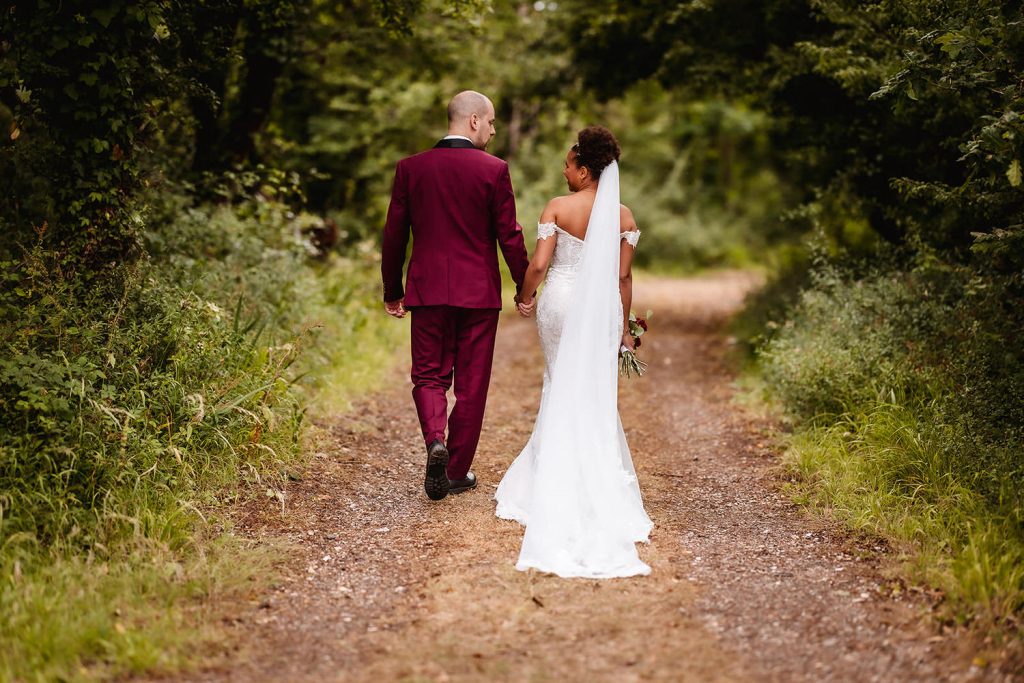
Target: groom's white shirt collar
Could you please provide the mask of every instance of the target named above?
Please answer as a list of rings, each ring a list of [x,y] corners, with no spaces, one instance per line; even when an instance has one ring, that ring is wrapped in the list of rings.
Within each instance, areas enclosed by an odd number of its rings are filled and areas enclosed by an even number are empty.
[[[447,135],[443,138],[444,140],[451,139],[461,139],[466,140],[472,142],[468,137],[460,135]]]

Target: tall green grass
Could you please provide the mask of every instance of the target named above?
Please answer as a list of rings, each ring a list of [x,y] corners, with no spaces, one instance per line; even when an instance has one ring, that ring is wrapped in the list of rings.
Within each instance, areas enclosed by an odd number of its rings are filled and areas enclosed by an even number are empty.
[[[146,258],[86,282],[67,270],[59,245],[48,244],[45,233],[19,257],[2,264],[6,287],[0,290],[0,609],[0,680],[95,680],[125,673],[186,667],[188,651],[214,636],[205,619],[221,597],[249,592],[268,578],[274,549],[253,548],[232,534],[223,509],[243,497],[258,496],[275,506],[284,505],[283,482],[303,466],[304,417],[310,406],[323,413],[339,410],[386,369],[405,330],[379,313],[377,265],[371,245],[349,245],[350,257],[316,256],[300,230],[313,217],[293,214],[286,205],[256,197],[228,204],[193,207],[187,197],[167,194],[155,198],[147,220]]]
[[[986,626],[1006,626],[1015,624],[1024,605],[1024,535],[1021,531],[1021,507],[1013,501],[1018,494],[1008,481],[999,502],[988,501],[974,484],[970,466],[948,452],[948,445],[963,436],[943,433],[908,405],[879,403],[864,413],[840,415],[833,424],[798,430],[789,442],[783,461],[801,476],[793,492],[798,500],[847,524],[852,528],[889,539],[905,572],[915,580],[941,590],[947,601],[943,613],[961,623],[976,622]]]
[[[176,671],[194,665],[196,648],[209,647],[219,636],[214,620],[220,599],[241,596],[265,586],[279,549],[251,545],[202,523],[194,523],[191,531],[194,536],[188,545],[173,550],[142,537],[122,542],[102,559],[93,554],[68,552],[56,554],[4,553],[5,586],[0,593],[0,612],[5,616],[0,633],[0,681],[106,680],[125,673]]]
[[[1017,632],[1024,605],[1024,351],[1014,340],[1021,327],[1020,312],[1009,303],[1020,299],[1016,278],[979,277],[966,267],[943,266],[927,261],[909,269],[878,266],[843,270],[819,265],[785,316],[762,328],[757,351],[758,369],[768,395],[784,409],[795,429],[786,439],[785,462],[798,476],[793,492],[797,499],[855,528],[886,538],[895,548],[907,577],[941,590],[944,598],[943,616],[998,632]]]

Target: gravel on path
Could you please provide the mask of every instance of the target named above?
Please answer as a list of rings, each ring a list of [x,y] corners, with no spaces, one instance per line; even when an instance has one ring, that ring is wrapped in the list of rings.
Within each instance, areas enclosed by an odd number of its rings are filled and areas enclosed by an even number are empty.
[[[720,273],[685,279],[639,278],[635,286],[635,307],[656,311],[641,354],[651,363],[648,376],[621,382],[620,411],[655,532],[640,554],[653,568],[652,576],[604,581],[570,580],[513,569],[523,530],[515,523],[494,518],[493,490],[531,431],[540,393],[541,359],[534,323],[508,314],[501,322],[484,433],[474,467],[481,483],[477,490],[431,503],[421,492],[424,459],[404,361],[378,393],[363,400],[353,412],[320,423],[310,444],[316,453],[308,473],[288,487],[284,511],[270,503],[251,502],[238,510],[238,530],[254,538],[290,545],[291,552],[274,589],[234,608],[223,647],[183,678],[202,681],[928,681],[1012,680],[974,666],[956,637],[939,633],[925,616],[933,604],[927,594],[894,588],[885,571],[886,548],[811,518],[780,493],[780,471],[769,441],[772,425],[737,405],[723,326],[758,280],[746,273]]]

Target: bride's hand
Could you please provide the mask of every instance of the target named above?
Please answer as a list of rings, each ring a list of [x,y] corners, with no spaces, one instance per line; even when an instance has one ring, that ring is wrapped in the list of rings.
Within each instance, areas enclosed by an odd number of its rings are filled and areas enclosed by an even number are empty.
[[[629,350],[635,352],[635,345],[634,338],[628,333],[623,333],[621,341],[621,345],[625,347]]]
[[[528,317],[532,314],[535,306],[535,298],[532,297],[528,300],[517,299],[516,304],[517,309],[521,316]]]

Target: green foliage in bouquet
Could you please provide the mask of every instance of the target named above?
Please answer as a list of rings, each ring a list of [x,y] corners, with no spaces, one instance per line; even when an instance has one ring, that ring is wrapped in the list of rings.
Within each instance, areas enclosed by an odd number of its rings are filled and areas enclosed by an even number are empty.
[[[642,344],[641,338],[648,330],[648,319],[653,315],[652,311],[648,310],[645,318],[641,318],[631,311],[628,318],[628,327],[627,332],[633,339],[633,350],[622,345],[619,351],[619,365],[620,375],[628,378],[634,375],[640,377],[646,373],[648,364],[637,357],[636,352]]]

